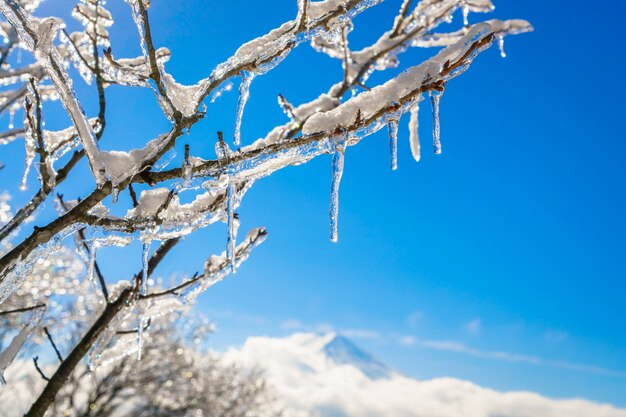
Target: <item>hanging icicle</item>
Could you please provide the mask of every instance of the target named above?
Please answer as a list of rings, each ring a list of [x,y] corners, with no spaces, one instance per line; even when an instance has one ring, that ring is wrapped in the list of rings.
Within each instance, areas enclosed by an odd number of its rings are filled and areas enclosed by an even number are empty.
[[[141,289],[141,295],[146,295],[147,293],[148,282],[149,272],[149,259],[152,240],[148,239],[143,242],[142,253],[142,275],[141,286],[140,291]]]
[[[0,385],[5,385],[6,383],[4,376],[4,372],[9,365],[14,361],[23,345],[33,332],[39,325],[45,313],[45,307],[35,309],[32,317],[18,333],[14,337],[8,346],[4,350],[0,351]]]
[[[397,170],[398,164],[398,124],[399,120],[396,116],[392,116],[394,117],[389,118],[387,122],[389,142],[390,154],[390,166],[392,170]]]
[[[113,186],[111,192],[111,200],[112,204],[117,204],[119,193],[119,188],[118,188],[115,186]]]
[[[89,281],[93,284],[95,284],[95,280],[94,278],[96,258],[97,253],[97,249],[99,244],[95,241],[88,245],[88,270],[87,277]]]
[[[236,201],[236,185],[229,180],[227,187],[227,223],[228,231],[226,252],[230,265],[231,270],[234,274],[236,271],[236,253],[235,249],[237,237],[237,220],[234,212]]]
[[[238,147],[240,145],[241,137],[241,127],[244,110],[250,93],[250,87],[251,83],[254,78],[255,74],[252,72],[246,71],[242,71],[241,76],[241,83],[239,89],[239,98],[237,107],[233,141],[234,145]]]
[[[500,52],[500,54],[502,58],[506,58],[507,55],[505,51],[504,40],[504,36],[502,35],[498,35],[498,44]]]
[[[410,114],[409,127],[409,138],[411,151],[414,158],[416,162],[419,162],[421,158],[421,154],[418,129],[419,127],[419,120],[418,116],[419,112],[419,103],[418,101],[411,110]]]
[[[143,336],[144,330],[144,319],[141,315],[138,321],[137,338],[137,359],[139,362],[142,358],[143,344],[144,334]]]
[[[463,17],[463,21],[464,27],[470,26],[469,25],[469,18],[468,20],[470,10],[469,7],[465,3],[462,8]]]
[[[442,150],[441,148],[440,127],[440,101],[443,91],[435,90],[430,90],[429,94],[431,99],[432,108],[433,126],[433,150],[436,155],[441,154]]]
[[[8,127],[9,129],[13,129],[14,127],[14,122],[15,110],[12,106],[9,110],[9,122]],[[19,50],[21,50],[20,48]]]
[[[348,134],[346,131],[341,138],[337,138],[336,140],[334,152],[332,160],[332,176],[331,183],[330,206],[329,212],[330,226],[330,238],[331,242],[338,242],[338,227],[339,205],[339,189],[344,167],[344,157],[346,145],[347,145]]]

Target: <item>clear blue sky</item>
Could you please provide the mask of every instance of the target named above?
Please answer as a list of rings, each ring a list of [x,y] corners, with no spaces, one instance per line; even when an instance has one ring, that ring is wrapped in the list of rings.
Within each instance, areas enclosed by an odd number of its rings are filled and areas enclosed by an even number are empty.
[[[443,154],[436,157],[427,151],[418,165],[411,159],[405,118],[401,121],[399,171],[389,171],[386,137],[382,132],[349,149],[341,188],[340,243],[328,242],[329,156],[288,169],[258,183],[246,197],[239,211],[243,229],[266,225],[271,236],[239,272],[201,297],[200,309],[216,321],[219,329],[212,342],[217,349],[242,342],[249,335],[282,335],[297,329],[333,328],[348,333],[377,356],[407,374],[422,378],[451,375],[498,389],[530,390],[557,397],[582,397],[626,406],[626,225],[624,106],[626,49],[622,43],[626,4],[612,0],[558,2],[496,0],[495,18],[525,18],[535,26],[536,32],[506,39],[507,59],[500,59],[496,46],[479,57],[468,72],[450,83],[441,103]],[[173,54],[167,69],[182,83],[192,83],[205,76],[243,42],[266,32],[296,15],[296,1],[155,0],[150,12],[157,45],[169,47]],[[340,64],[301,45],[279,68],[254,81],[243,125],[243,143],[249,143],[286,119],[276,104],[276,95],[281,92],[295,105],[315,97],[341,78]],[[134,148],[168,128],[148,91],[110,89],[109,129],[103,148]],[[163,274],[200,270],[204,256],[224,249],[226,228],[220,224],[185,240],[161,270]],[[197,156],[212,157],[216,130],[232,131],[236,98],[235,90],[208,108],[208,115],[185,140]],[[349,42],[357,49],[390,26],[400,0],[389,0],[358,18]],[[112,30],[114,56],[133,56],[139,52],[126,5],[119,0],[108,3],[118,22]],[[105,271],[112,281],[140,268],[140,252],[104,251]],[[0,180],[3,189],[21,176],[22,144],[1,149],[6,167]],[[86,175],[65,185],[65,195],[86,195],[93,186]],[[410,50],[402,57],[402,69],[436,53],[432,50]],[[422,105],[420,133],[426,151],[431,129],[429,107]],[[69,1],[45,2],[42,10],[60,11]],[[374,76],[371,83],[382,82],[397,72],[391,71]],[[18,194],[12,188],[17,203],[24,202],[32,191]],[[42,213],[41,224],[52,217],[50,207]],[[93,95],[93,90],[78,87],[83,96]],[[462,22],[459,12],[452,26]],[[454,344],[456,352],[441,348]]]

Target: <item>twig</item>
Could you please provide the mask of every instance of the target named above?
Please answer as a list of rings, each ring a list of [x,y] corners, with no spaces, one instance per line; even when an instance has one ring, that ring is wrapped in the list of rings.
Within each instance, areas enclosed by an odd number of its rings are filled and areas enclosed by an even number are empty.
[[[43,329],[55,352],[60,363],[61,362],[62,364],[63,360],[62,355],[61,355],[59,350],[56,345],[50,333],[47,328],[47,327],[44,326]]]
[[[391,31],[390,37],[392,38],[398,35],[403,24],[409,11],[411,6],[412,0],[404,0],[401,6],[399,13],[394,21],[394,25]]]
[[[43,136],[41,125],[41,98],[38,91],[37,86],[33,78],[29,79],[29,90],[35,103],[31,102],[30,96],[26,95],[24,102],[24,106],[27,120],[31,134],[37,140],[37,152],[39,155],[39,171],[41,176],[43,191],[48,194],[51,190],[51,183],[53,173],[48,171],[48,162],[49,154]],[[34,116],[33,113],[33,106],[34,108]]]
[[[132,183],[130,183],[128,187],[130,196],[132,201],[133,207],[137,207],[138,204],[137,195],[133,187]]]
[[[45,375],[43,371],[39,366],[38,361],[39,357],[37,356],[36,355],[33,359],[34,365],[37,371],[40,375],[45,381],[50,381],[50,379]]]
[[[0,316],[8,315],[10,314],[14,314],[31,311],[33,310],[45,308],[46,306],[44,303],[33,306],[20,308],[4,311],[0,311]]]
[[[98,263],[94,258],[94,271],[98,279],[99,284],[104,298],[107,303],[109,302],[109,296],[108,291],[105,280]],[[77,233],[79,238],[80,243],[83,248],[89,256],[95,256],[95,254],[91,254],[92,248],[90,248],[86,241],[86,237],[85,235],[84,228],[80,228]],[[66,212],[69,211],[68,208],[63,199],[63,195],[57,193],[57,198],[61,206]]]

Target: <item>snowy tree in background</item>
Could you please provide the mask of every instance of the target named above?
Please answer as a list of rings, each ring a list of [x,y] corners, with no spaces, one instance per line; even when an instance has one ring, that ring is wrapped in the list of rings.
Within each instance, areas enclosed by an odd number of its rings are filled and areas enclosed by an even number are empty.
[[[27,204],[10,215],[6,193],[0,201],[0,238],[3,254],[0,263],[0,315],[8,320],[1,331],[11,339],[0,354],[0,374],[11,364],[29,337],[42,338],[48,333],[50,317],[60,318],[69,349],[51,373],[26,416],[42,416],[56,401],[67,401],[65,385],[86,365],[96,378],[112,366],[126,367],[130,356],[143,361],[152,355],[163,330],[204,291],[236,269],[266,237],[266,230],[257,227],[238,239],[239,220],[236,211],[253,183],[287,166],[302,164],[320,155],[330,154],[330,239],[338,241],[339,189],[347,150],[381,129],[388,130],[390,169],[397,169],[397,134],[401,117],[409,112],[410,145],[414,158],[419,161],[418,108],[425,95],[433,106],[433,153],[441,154],[439,104],[448,82],[466,71],[476,56],[497,42],[504,57],[504,36],[531,31],[532,27],[523,20],[492,20],[470,25],[470,13],[491,12],[494,7],[490,0],[403,0],[396,17],[373,44],[360,50],[350,50],[349,41],[354,16],[384,0],[299,0],[297,17],[243,46],[194,85],[181,85],[166,69],[171,51],[154,43],[149,17],[150,0],[125,0],[137,28],[142,55],[138,57],[115,57],[108,30],[115,23],[103,0],[80,0],[71,13],[77,22],[34,16],[40,0],[0,0],[0,31],[5,41],[0,50],[0,112],[9,112],[9,128],[0,135],[0,144],[23,139],[26,152],[24,178],[19,188],[25,189],[33,166],[38,175],[39,189]],[[254,79],[274,69],[298,46],[305,43],[341,62],[344,77],[309,103],[295,105],[279,94],[278,103],[289,120],[254,142],[241,137],[244,112]],[[131,151],[102,150],[98,144],[107,138],[107,90],[110,86],[148,89],[171,124],[169,130]],[[206,259],[203,271],[167,285],[152,278],[155,269],[182,237],[220,221],[227,224],[225,252]],[[179,166],[167,167],[168,154],[178,147],[177,140],[205,118],[207,101],[215,102],[235,78],[240,82],[232,138],[217,134],[215,141],[216,160],[196,158],[188,144],[178,151],[185,157]],[[113,282],[104,277],[97,260],[98,249],[109,246],[126,248],[134,241],[142,242],[142,269],[128,274],[130,279]],[[367,85],[371,74],[398,66],[401,54],[413,48],[444,47],[433,57],[378,86]],[[93,191],[84,197],[56,194],[59,187],[85,159],[93,178]],[[45,201],[56,206],[58,218],[22,236],[19,228],[32,219]],[[53,131],[45,129],[46,109],[59,101],[69,118],[67,129]],[[99,107],[95,115],[86,115],[73,87],[80,83],[91,85]],[[456,12],[464,19],[456,32],[438,32],[440,24],[450,21]],[[62,291],[81,294],[73,304],[57,300]],[[128,193],[129,207],[118,201],[120,193]],[[57,283],[58,271],[73,278]],[[134,384],[132,377],[122,383]]]
[[[80,364],[60,391],[50,409],[49,415],[61,417],[96,416],[169,416],[267,417],[280,416],[273,394],[268,388],[260,371],[225,363],[215,354],[208,352],[203,347],[214,326],[198,314],[190,315],[187,309],[179,309],[174,313],[149,325],[150,331],[145,337],[145,345],[140,362],[130,354],[136,352],[136,329],[130,327],[134,322],[124,323],[115,332],[116,344],[105,350],[95,350],[90,354],[98,356],[99,367],[97,373],[86,363]],[[100,309],[100,297],[92,294],[93,285],[83,278],[87,267],[74,251],[62,248],[34,267],[33,275],[39,279],[26,281],[6,302],[6,307],[15,313],[0,315],[0,338],[12,328],[24,327],[28,318],[16,311],[21,305],[36,306],[44,299],[49,307],[41,322],[41,332],[34,332],[32,336],[33,347],[22,349],[27,353],[44,345],[49,346],[54,355],[52,363],[45,364],[35,355],[32,362],[18,361],[11,369],[17,372],[0,392],[0,417],[15,417],[23,415],[48,380],[47,373],[65,360],[63,354],[72,347],[89,327],[93,317]],[[159,286],[163,283],[158,279],[154,286]]]

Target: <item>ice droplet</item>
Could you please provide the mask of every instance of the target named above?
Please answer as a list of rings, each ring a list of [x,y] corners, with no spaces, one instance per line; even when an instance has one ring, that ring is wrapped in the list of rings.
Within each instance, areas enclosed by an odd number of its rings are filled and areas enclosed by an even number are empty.
[[[433,149],[435,154],[437,155],[441,154],[440,122],[440,101],[443,91],[435,90],[430,90],[429,94],[431,99],[432,108],[433,126]]]
[[[398,131],[398,118],[395,117],[388,120],[387,123],[389,140],[390,156],[390,166],[392,170],[397,170],[398,164],[398,137],[397,139]]]
[[[463,17],[463,22],[464,26],[469,26],[468,15],[469,17],[469,7],[466,5],[464,5],[462,9]]]
[[[420,162],[421,154],[420,146],[418,129],[419,125],[419,120],[418,116],[419,112],[419,101],[411,110],[410,114],[409,127],[409,134],[410,146],[412,154],[416,162]]]
[[[332,176],[331,183],[330,206],[329,214],[330,224],[330,238],[331,242],[338,242],[338,226],[339,204],[339,189],[344,167],[344,157],[347,138],[347,133],[340,139],[336,139],[335,148],[332,160]]]
[[[237,229],[236,225],[235,212],[234,214],[236,195],[236,186],[231,181],[227,186],[227,220],[228,232],[226,253],[227,251],[227,257],[230,263],[231,272],[236,273],[235,250]]]
[[[239,146],[241,139],[241,125],[245,106],[249,97],[250,91],[250,87],[251,83],[254,78],[255,74],[252,72],[246,71],[242,71],[241,76],[241,83],[239,89],[239,98],[237,107],[234,134],[233,136],[234,138],[233,142],[235,146]]]
[[[498,44],[500,52],[500,54],[502,58],[506,58],[507,55],[505,51],[504,44],[504,35],[498,35]]]

